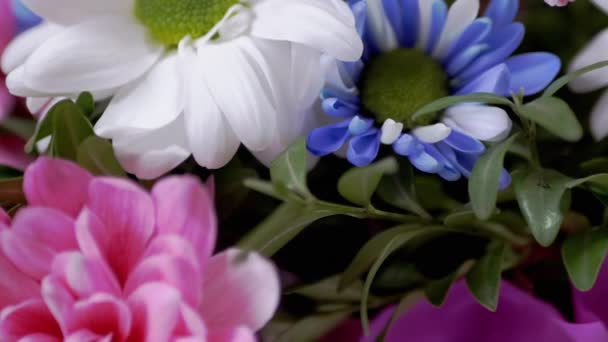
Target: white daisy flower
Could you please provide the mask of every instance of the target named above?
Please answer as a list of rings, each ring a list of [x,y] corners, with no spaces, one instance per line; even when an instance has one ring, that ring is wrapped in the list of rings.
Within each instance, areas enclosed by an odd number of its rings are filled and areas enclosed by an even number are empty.
[[[14,95],[41,98],[74,95],[82,91],[90,91],[98,98],[114,96],[95,128],[96,133],[113,141],[117,156],[126,169],[142,178],[154,178],[178,165],[191,155],[204,167],[217,168],[226,164],[242,143],[262,160],[269,161],[303,131],[323,83],[320,61],[322,53],[346,61],[357,60],[362,52],[362,43],[357,33],[353,16],[346,4],[338,0],[24,0],[26,5],[44,19],[45,23],[23,34],[10,45],[2,59],[2,69],[8,73],[7,85]],[[29,103],[45,103],[44,99],[37,101],[30,99]]]

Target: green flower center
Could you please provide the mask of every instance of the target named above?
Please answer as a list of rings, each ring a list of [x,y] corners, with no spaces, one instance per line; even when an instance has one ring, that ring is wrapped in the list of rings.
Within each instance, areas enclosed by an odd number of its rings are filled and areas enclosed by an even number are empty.
[[[212,29],[224,16],[230,7],[238,3],[240,0],[135,0],[135,15],[150,32],[153,38],[166,45],[172,46],[178,44],[185,36],[189,35],[193,38],[198,38],[204,35]]]
[[[362,80],[360,86],[362,102],[364,109],[374,116],[379,124],[390,118],[398,122],[402,122],[404,126],[411,129],[416,126],[411,117],[418,109],[435,100],[448,95],[448,78],[442,67],[434,60],[417,49],[403,49],[399,48],[382,54],[374,58],[363,71]],[[430,122],[418,123],[416,124],[426,124]]]

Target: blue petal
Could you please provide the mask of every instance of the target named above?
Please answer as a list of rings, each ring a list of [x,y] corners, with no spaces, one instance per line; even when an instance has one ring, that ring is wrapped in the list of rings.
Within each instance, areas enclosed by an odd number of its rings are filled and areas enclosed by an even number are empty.
[[[509,93],[510,85],[510,76],[509,71],[505,64],[500,64],[486,71],[471,81],[463,85],[463,87],[456,91],[455,95],[462,95],[480,92],[495,93],[495,94],[504,95]]]
[[[507,188],[511,183],[512,180],[510,175],[507,170],[503,169],[501,172],[501,174],[499,180],[499,190],[503,190]]]
[[[377,45],[374,40],[368,28],[367,5],[367,0],[350,0],[349,4],[355,18],[355,23],[357,31],[359,35],[363,40],[364,44],[364,49],[362,59],[365,61],[369,60],[372,56],[378,53]]]
[[[440,171],[443,167],[441,163],[426,152],[424,151],[414,155],[410,155],[408,158],[411,164],[419,170],[423,172],[430,173],[436,173]]]
[[[468,153],[480,154],[485,150],[485,146],[478,140],[463,133],[459,132],[453,129],[449,136],[443,141],[452,148],[457,151]]]
[[[369,131],[368,133],[352,138],[349,143],[347,153],[347,159],[354,165],[360,167],[368,165],[376,159],[380,145],[380,134],[379,130],[374,128]]]
[[[455,75],[471,64],[471,62],[483,53],[487,51],[490,47],[486,44],[477,44],[467,48],[452,58],[445,68],[446,72],[451,76]]]
[[[403,20],[401,6],[401,0],[382,0],[384,11],[389,22],[399,42],[401,42],[403,38],[404,30]]]
[[[442,61],[443,64],[449,63],[454,56],[461,54],[461,52],[477,44],[487,38],[487,37],[491,31],[492,23],[489,18],[478,18],[471,23],[463,32],[451,45],[447,53]]]
[[[542,91],[554,78],[558,73],[561,67],[561,63],[559,58],[553,54],[541,52],[535,53],[527,53],[511,57],[505,62],[510,72],[511,83],[510,87],[511,91],[517,93],[523,88],[525,95],[531,95]]]
[[[356,117],[353,117],[349,124],[349,133],[354,136],[362,135],[370,130],[374,123],[374,120],[369,118],[362,118],[358,116],[354,116]]]
[[[398,154],[403,156],[407,156],[418,153],[423,150],[422,144],[415,139],[412,135],[408,134],[402,134],[393,144],[393,150]]]
[[[493,0],[488,7],[485,13],[485,16],[491,18],[494,24],[495,29],[505,26],[511,23],[515,18],[518,11],[519,0]]]
[[[17,32],[21,33],[22,32],[34,26],[35,26],[41,22],[41,18],[35,14],[19,0],[12,0],[11,3],[12,7],[12,11],[17,21]]]
[[[493,33],[487,41],[490,47],[488,52],[482,55],[478,58],[468,67],[461,72],[457,77],[458,79],[467,80],[474,77],[495,66],[501,63],[515,51],[523,39],[525,30],[521,23],[513,23]]]
[[[323,100],[334,98],[338,98],[342,102],[357,106],[360,102],[359,97],[355,95],[346,93],[345,92],[335,88],[323,88],[320,93],[320,98]]]
[[[400,41],[400,44],[407,48],[411,48],[415,46],[417,41],[420,18],[419,17],[419,5],[418,0],[402,0],[403,30],[403,36]]]
[[[469,178],[471,174],[476,163],[481,156],[478,154],[469,154],[465,153],[455,152],[455,163],[459,169],[465,177]]]
[[[435,0],[432,6],[431,15],[431,24],[429,33],[429,37],[425,51],[425,53],[430,54],[433,50],[440,37],[444,27],[446,20],[447,16],[448,8],[443,0]],[[429,0],[422,0],[425,1],[431,1]]]
[[[337,123],[312,130],[307,139],[307,149],[313,154],[317,156],[322,156],[330,154],[339,150],[346,142],[350,135],[348,131],[348,127],[351,119],[347,119]]]
[[[455,160],[454,153],[446,144],[442,143],[436,144],[425,144],[425,151],[435,159],[441,164],[441,168],[437,172],[441,177],[449,181],[454,181],[460,178],[460,173],[450,158]]]
[[[333,117],[349,117],[354,115],[358,112],[359,108],[358,106],[349,103],[342,100],[338,98],[332,97],[331,98],[327,98],[322,101],[322,106],[324,113],[325,113]]]

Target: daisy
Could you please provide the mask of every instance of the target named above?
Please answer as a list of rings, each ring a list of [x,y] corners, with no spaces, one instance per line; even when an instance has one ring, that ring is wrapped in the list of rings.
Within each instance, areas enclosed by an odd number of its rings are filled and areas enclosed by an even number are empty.
[[[483,142],[500,141],[509,135],[511,122],[506,112],[501,108],[477,104],[463,104],[449,108],[434,120],[423,122],[414,121],[411,116],[424,105],[448,95],[462,95],[480,92],[509,95],[522,89],[525,95],[535,94],[541,90],[553,79],[560,69],[560,61],[556,56],[546,53],[533,53],[511,56],[523,39],[525,29],[521,23],[513,22],[518,9],[518,0],[495,0],[491,2],[483,17],[477,18],[480,5],[478,0],[457,0],[449,9],[443,0],[395,0],[377,1],[356,0],[349,2],[356,19],[357,27],[365,46],[363,57],[355,63],[329,62],[328,85],[321,93],[323,108],[330,117],[341,118],[339,122],[315,129],[308,135],[308,149],[318,157],[346,149],[346,158],[355,166],[364,166],[376,159],[382,145],[391,146],[394,153],[408,158],[412,165],[424,172],[436,174],[449,181],[469,176],[476,161],[485,149]],[[500,187],[505,187],[509,182],[508,174],[504,171]]]
[[[569,66],[569,71],[574,71],[598,62],[608,60],[608,29],[605,29],[596,35],[574,58]],[[608,136],[608,92],[605,92],[593,107],[590,118],[590,131],[592,135],[596,140],[600,140]],[[569,83],[570,89],[578,93],[584,93],[594,91],[607,86],[608,84],[608,71],[605,67],[597,70],[587,73]],[[606,14],[608,14],[608,1],[604,0],[591,0],[595,5]]]
[[[347,5],[337,0],[33,0],[26,0],[25,4],[46,21],[41,26],[24,34],[13,43],[3,57],[2,68],[9,73],[7,81],[9,88],[15,95],[42,98],[29,103],[44,104],[47,97],[70,96],[86,90],[92,92],[97,99],[114,96],[95,128],[97,135],[112,139],[118,157],[126,169],[142,178],[154,178],[181,163],[192,154],[201,166],[218,169],[229,161],[241,143],[265,161],[271,159],[296,137],[306,125],[310,110],[323,83],[319,61],[322,53],[347,62],[358,59],[362,51],[362,43],[355,29],[354,18]]]

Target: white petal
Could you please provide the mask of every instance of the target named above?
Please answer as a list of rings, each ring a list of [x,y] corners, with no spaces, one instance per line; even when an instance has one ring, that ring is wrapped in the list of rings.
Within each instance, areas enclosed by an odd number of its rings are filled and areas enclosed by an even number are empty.
[[[16,37],[5,49],[1,60],[2,71],[7,74],[15,69],[26,61],[27,57],[45,41],[55,34],[63,30],[63,28],[54,24],[45,22],[24,32]]]
[[[8,74],[5,80],[6,86],[10,93],[14,95],[23,97],[28,96],[41,97],[45,97],[49,94],[31,89],[30,87],[26,86],[25,81],[25,69],[23,65],[19,66]]]
[[[144,132],[138,132],[134,131],[131,135],[126,135],[113,139],[113,144],[116,156],[125,170],[133,174],[142,179],[155,179],[177,166],[190,156],[185,136],[185,130],[183,117],[181,116],[168,125],[157,130],[153,130]]]
[[[162,53],[163,47],[148,40],[146,29],[128,18],[118,17],[99,17],[66,29],[50,38],[28,58],[25,64],[25,76],[24,83],[33,90],[51,93],[75,93],[85,90],[91,91],[114,88],[125,84],[141,76],[155,63]]]
[[[251,34],[257,37],[274,40],[283,40],[300,43],[328,54],[341,60],[352,61],[359,59],[363,51],[363,43],[356,30],[353,16],[349,9],[343,4],[339,4],[339,0],[268,0],[256,3],[253,7],[256,18],[252,23]]]
[[[384,144],[389,145],[393,143],[397,140],[401,133],[404,127],[403,123],[398,123],[391,119],[387,119],[383,124],[381,130],[381,143]]]
[[[390,24],[389,20],[386,16],[384,7],[382,1],[367,1],[367,18],[369,27],[373,38],[381,51],[389,51],[395,49],[398,45],[396,35]]]
[[[26,6],[38,15],[46,20],[65,25],[78,23],[89,17],[95,16],[114,15],[131,15],[134,10],[134,0],[51,0],[21,0]]]
[[[441,141],[448,137],[451,133],[451,129],[442,123],[438,123],[431,125],[418,127],[412,130],[412,133],[421,141],[425,143],[436,143]]]
[[[440,58],[446,54],[454,39],[458,37],[477,16],[480,7],[479,0],[458,0],[453,3],[449,10],[444,28],[437,44],[433,52],[433,57]]]
[[[445,124],[455,129],[463,132],[474,138],[484,141],[498,141],[504,139],[510,132],[512,127],[512,123],[507,113],[502,109],[497,107],[471,104],[465,104],[454,106],[447,109],[442,120]]]
[[[275,133],[277,112],[271,101],[272,97],[265,73],[270,67],[248,37],[244,36],[229,42],[216,45],[207,45],[197,51],[198,53],[205,76],[205,80],[211,91],[212,96],[227,119],[234,132],[244,145],[253,150],[260,150],[268,147]]]
[[[321,55],[321,67],[325,76],[325,82],[330,86],[345,94],[356,96],[359,92],[355,82],[349,74],[344,69],[342,63],[334,58],[327,55]]]
[[[127,134],[134,129],[152,130],[162,127],[173,121],[182,113],[184,106],[182,99],[182,82],[178,67],[178,59],[176,54],[171,54],[164,58],[156,65],[141,79],[120,89],[112,100],[95,127],[97,134],[104,137],[111,138],[123,134]]]
[[[192,50],[180,51],[179,61],[185,83],[185,126],[188,142],[194,158],[199,165],[209,168],[220,168],[229,162],[237,151],[240,143],[212,96],[206,83],[201,62]]]
[[[575,56],[569,67],[569,73],[584,67],[601,61],[608,60],[608,28],[595,36],[591,42],[587,44],[579,54]],[[608,67],[605,67],[585,74],[575,79],[569,83],[569,87],[576,92],[587,92],[595,90],[608,85]]]
[[[608,14],[608,0],[592,0],[590,1],[594,4],[601,10],[605,13]]]
[[[608,92],[605,92],[595,104],[592,111],[590,118],[590,130],[592,135],[595,139],[599,141],[608,136]]]

